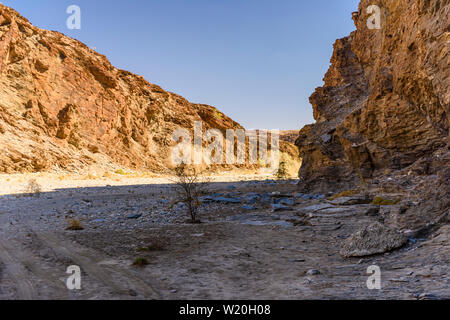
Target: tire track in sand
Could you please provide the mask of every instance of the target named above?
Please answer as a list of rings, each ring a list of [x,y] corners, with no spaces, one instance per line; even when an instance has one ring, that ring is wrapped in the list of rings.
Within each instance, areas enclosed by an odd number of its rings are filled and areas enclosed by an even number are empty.
[[[12,253],[20,249],[16,248],[12,248],[8,245],[6,241],[0,238],[0,259],[5,266],[5,273],[10,276],[15,286],[17,297],[17,299],[24,300],[34,300],[38,298],[38,293],[30,278],[30,274],[23,265],[17,257]]]
[[[101,261],[105,260],[100,253],[93,250],[93,249],[71,244],[70,241],[63,239],[57,235],[52,233],[38,233],[34,232],[37,238],[46,246],[58,254],[67,257],[80,267],[83,271],[91,277],[102,283],[105,287],[110,288],[115,296],[119,295],[123,298],[130,298],[130,289],[148,299],[160,299],[161,295],[144,280],[123,268],[111,265],[99,265]]]

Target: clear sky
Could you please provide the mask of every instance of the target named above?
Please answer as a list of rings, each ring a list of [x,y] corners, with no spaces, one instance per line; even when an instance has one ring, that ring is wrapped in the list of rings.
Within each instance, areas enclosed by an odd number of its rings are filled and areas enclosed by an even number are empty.
[[[45,29],[56,30],[81,41],[108,57],[114,66],[144,76],[149,82],[160,85],[164,89],[181,95],[193,102],[213,105],[248,129],[253,128],[280,129],[300,129],[303,125],[314,122],[308,99],[316,87],[321,86],[323,77],[328,68],[334,41],[349,34],[355,28],[350,13],[357,10],[358,0],[130,0],[0,0],[4,4],[11,6],[37,26]],[[70,30],[66,27],[67,7],[74,4],[81,8],[82,30]]]

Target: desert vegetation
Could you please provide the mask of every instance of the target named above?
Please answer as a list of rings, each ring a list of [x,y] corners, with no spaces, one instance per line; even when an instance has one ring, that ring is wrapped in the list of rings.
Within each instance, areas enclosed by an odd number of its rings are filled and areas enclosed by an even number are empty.
[[[187,210],[191,223],[200,223],[200,219],[198,217],[198,213],[202,203],[200,197],[206,193],[210,180],[206,176],[201,174],[198,169],[183,164],[176,167],[174,171],[175,175],[176,195],[177,200],[185,204],[187,208]]]

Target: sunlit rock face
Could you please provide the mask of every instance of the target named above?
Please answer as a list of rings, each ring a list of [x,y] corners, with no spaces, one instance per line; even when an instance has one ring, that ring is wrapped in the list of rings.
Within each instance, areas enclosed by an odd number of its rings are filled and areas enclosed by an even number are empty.
[[[450,0],[401,0],[397,1],[383,0],[361,0],[358,12],[352,13],[357,30],[347,37],[336,41],[330,67],[324,78],[325,85],[317,89],[311,97],[316,123],[303,128],[296,142],[303,160],[299,175],[307,188],[333,188],[350,187],[371,179],[411,167],[415,175],[433,175],[449,166],[448,155],[450,103],[450,70],[449,66],[450,32]],[[380,29],[370,29],[367,22],[374,14],[366,10],[371,4],[380,7]]]
[[[0,172],[29,172],[56,169],[75,171],[94,164],[106,167],[116,165],[139,169],[162,171],[170,166],[170,150],[173,145],[172,134],[175,129],[180,127],[192,130],[194,121],[203,121],[203,129],[214,128],[222,130],[242,127],[212,107],[191,103],[179,95],[167,92],[156,85],[149,83],[140,76],[114,68],[104,56],[94,51],[82,43],[57,32],[42,30],[34,26],[9,7],[0,5],[0,144],[2,151],[0,155]]]

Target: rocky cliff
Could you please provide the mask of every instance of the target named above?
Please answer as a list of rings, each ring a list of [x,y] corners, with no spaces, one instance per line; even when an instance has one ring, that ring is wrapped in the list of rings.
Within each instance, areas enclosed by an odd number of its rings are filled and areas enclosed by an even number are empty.
[[[179,127],[192,129],[195,121],[202,121],[204,130],[212,128],[220,130],[242,128],[240,125],[211,106],[190,103],[181,96],[168,92],[138,76],[112,66],[106,57],[94,51],[82,43],[57,32],[42,30],[34,26],[12,9],[0,4],[0,144],[2,151],[0,155],[0,172],[30,172],[56,170],[77,171],[92,165],[107,168],[121,167],[161,172],[171,167],[172,133]],[[291,145],[282,142],[281,148],[298,159],[297,150]]]
[[[449,147],[450,87],[450,24],[450,0],[361,0],[358,11],[352,14],[357,30],[347,37],[336,41],[330,67],[324,78],[325,85],[317,89],[310,98],[316,123],[303,128],[296,142],[303,160],[300,176],[306,188],[325,188],[338,189],[372,181],[396,172],[419,176],[445,175],[450,163]],[[371,5],[377,5],[380,9],[381,29],[370,29],[367,24],[373,13],[366,10]]]

